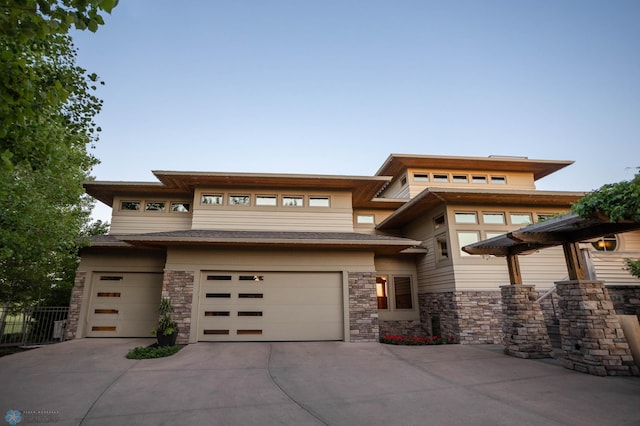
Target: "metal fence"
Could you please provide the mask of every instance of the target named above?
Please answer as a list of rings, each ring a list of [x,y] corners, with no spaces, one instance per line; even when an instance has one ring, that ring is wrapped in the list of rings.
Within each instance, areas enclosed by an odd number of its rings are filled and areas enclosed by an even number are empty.
[[[5,312],[3,308],[0,308],[0,346],[14,346],[37,345],[56,343],[64,340],[65,330],[69,307],[37,307],[19,308],[19,310],[9,309]]]

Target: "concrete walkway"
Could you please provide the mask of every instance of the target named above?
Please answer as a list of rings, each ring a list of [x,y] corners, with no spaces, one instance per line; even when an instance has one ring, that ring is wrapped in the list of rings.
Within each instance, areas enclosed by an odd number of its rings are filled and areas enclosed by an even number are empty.
[[[566,370],[555,361],[522,360],[503,355],[498,347],[457,345],[418,347],[402,347],[377,344],[349,344],[334,342],[284,343],[201,343],[190,345],[170,358],[134,361],[123,358],[128,349],[153,343],[151,339],[81,339],[0,358],[0,412],[3,418],[8,410],[21,410],[24,424],[35,422],[69,425],[272,425],[619,425],[640,425],[640,378],[597,377]]]

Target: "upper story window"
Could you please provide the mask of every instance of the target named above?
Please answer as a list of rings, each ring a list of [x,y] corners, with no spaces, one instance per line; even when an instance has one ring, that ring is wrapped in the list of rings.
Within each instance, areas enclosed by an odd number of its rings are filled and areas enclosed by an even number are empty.
[[[479,184],[486,184],[487,182],[487,177],[482,175],[476,175],[472,176],[472,183]]]
[[[468,183],[468,176],[466,175],[453,175],[452,180],[455,183]]]
[[[221,194],[203,194],[201,198],[201,202],[202,204],[213,205],[222,205],[223,203],[223,195]]]
[[[510,220],[512,225],[527,225],[532,224],[532,220],[531,215],[530,213],[511,213],[510,216]]]
[[[413,178],[414,176],[414,181],[423,182],[428,182],[429,180],[429,174],[427,173],[414,173]]]
[[[503,225],[505,224],[505,217],[504,213],[495,212],[486,212],[481,216],[483,216],[483,220],[484,224],[488,224]]]
[[[449,182],[449,178],[448,174],[434,174],[433,177],[433,181],[435,182],[442,183]]]
[[[273,195],[258,195],[257,194],[255,204],[256,202],[256,206],[277,206],[277,196]]]
[[[283,199],[283,206],[288,207],[303,207],[304,203],[303,198],[302,196],[284,196]]]
[[[250,205],[250,196],[248,195],[229,195],[229,205],[246,206]]]
[[[190,211],[190,203],[184,202],[172,202],[171,204],[170,211],[173,212],[177,212],[181,213]]]
[[[477,213],[475,212],[456,212],[455,215],[455,219],[456,223],[461,224],[476,224],[478,223],[477,218]]]
[[[312,196],[314,197],[309,197],[309,207],[329,207],[330,205],[330,201],[329,197],[320,197]]]
[[[491,176],[491,183],[494,184],[506,184],[506,177],[502,176]]]
[[[406,185],[407,184],[407,180],[406,176],[404,176],[402,177],[400,182],[402,186]]]
[[[436,217],[435,217],[433,221],[434,225],[434,229],[438,229],[445,225],[445,217],[444,215],[440,215]]]
[[[138,201],[122,201],[120,207],[121,210],[128,211],[139,211],[141,207],[141,203]]]
[[[157,201],[150,201],[146,203],[145,210],[148,211],[156,211],[161,212],[165,211],[165,202]]]
[[[375,216],[372,214],[358,214],[356,217],[356,222],[357,224],[361,224],[374,225],[375,223]]]
[[[438,261],[448,259],[449,257],[449,253],[447,240],[446,235],[442,235],[436,239],[436,258]]]

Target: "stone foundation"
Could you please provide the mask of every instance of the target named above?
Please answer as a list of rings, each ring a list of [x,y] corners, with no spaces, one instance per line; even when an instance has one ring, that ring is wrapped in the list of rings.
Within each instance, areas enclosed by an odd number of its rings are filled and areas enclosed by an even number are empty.
[[[77,271],[74,282],[69,308],[65,333],[65,340],[76,338],[77,334],[80,314],[87,273],[85,272]]]
[[[425,337],[428,335],[427,331],[420,320],[380,320],[379,325],[380,333],[379,331],[380,338],[388,334],[401,336],[418,337]]]
[[[564,364],[566,368],[599,376],[614,375],[640,375],[640,370],[634,363],[628,344],[618,320],[607,290],[600,281],[573,280],[556,283],[559,298],[560,320],[560,330],[562,341],[562,348],[565,352]]]
[[[505,347],[505,354],[522,358],[551,358],[552,349],[544,318],[539,304],[536,300],[537,296],[533,286],[520,285],[501,286],[503,319],[503,343]]]
[[[177,324],[179,330],[177,340],[177,344],[187,344],[189,341],[191,322],[194,281],[194,273],[191,271],[183,271],[165,270],[163,279],[162,298],[170,298],[174,309],[174,311],[171,316]]]
[[[464,344],[502,344],[502,311],[501,294],[497,291],[460,291],[458,292],[430,293],[419,294],[419,301],[422,320],[428,333],[432,335],[437,335],[439,329],[441,337],[446,338],[453,337],[456,342]]]
[[[640,286],[605,286],[613,303],[616,313],[620,315],[636,315],[640,321]]]
[[[379,342],[379,322],[376,291],[376,274],[373,272],[350,272],[348,275],[349,299],[349,341],[354,342]]]

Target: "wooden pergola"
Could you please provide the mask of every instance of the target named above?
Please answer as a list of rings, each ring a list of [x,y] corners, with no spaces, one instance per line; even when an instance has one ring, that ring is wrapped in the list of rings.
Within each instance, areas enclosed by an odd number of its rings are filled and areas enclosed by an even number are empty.
[[[612,223],[606,218],[582,218],[575,214],[568,214],[495,237],[468,245],[462,248],[466,253],[477,255],[492,255],[502,257],[506,257],[511,285],[518,285],[523,283],[518,259],[518,255],[524,255],[532,253],[540,249],[559,245],[563,246],[568,272],[569,280],[584,280],[588,278],[587,269],[577,243],[611,234],[617,234],[640,229],[640,222],[626,222]]]

